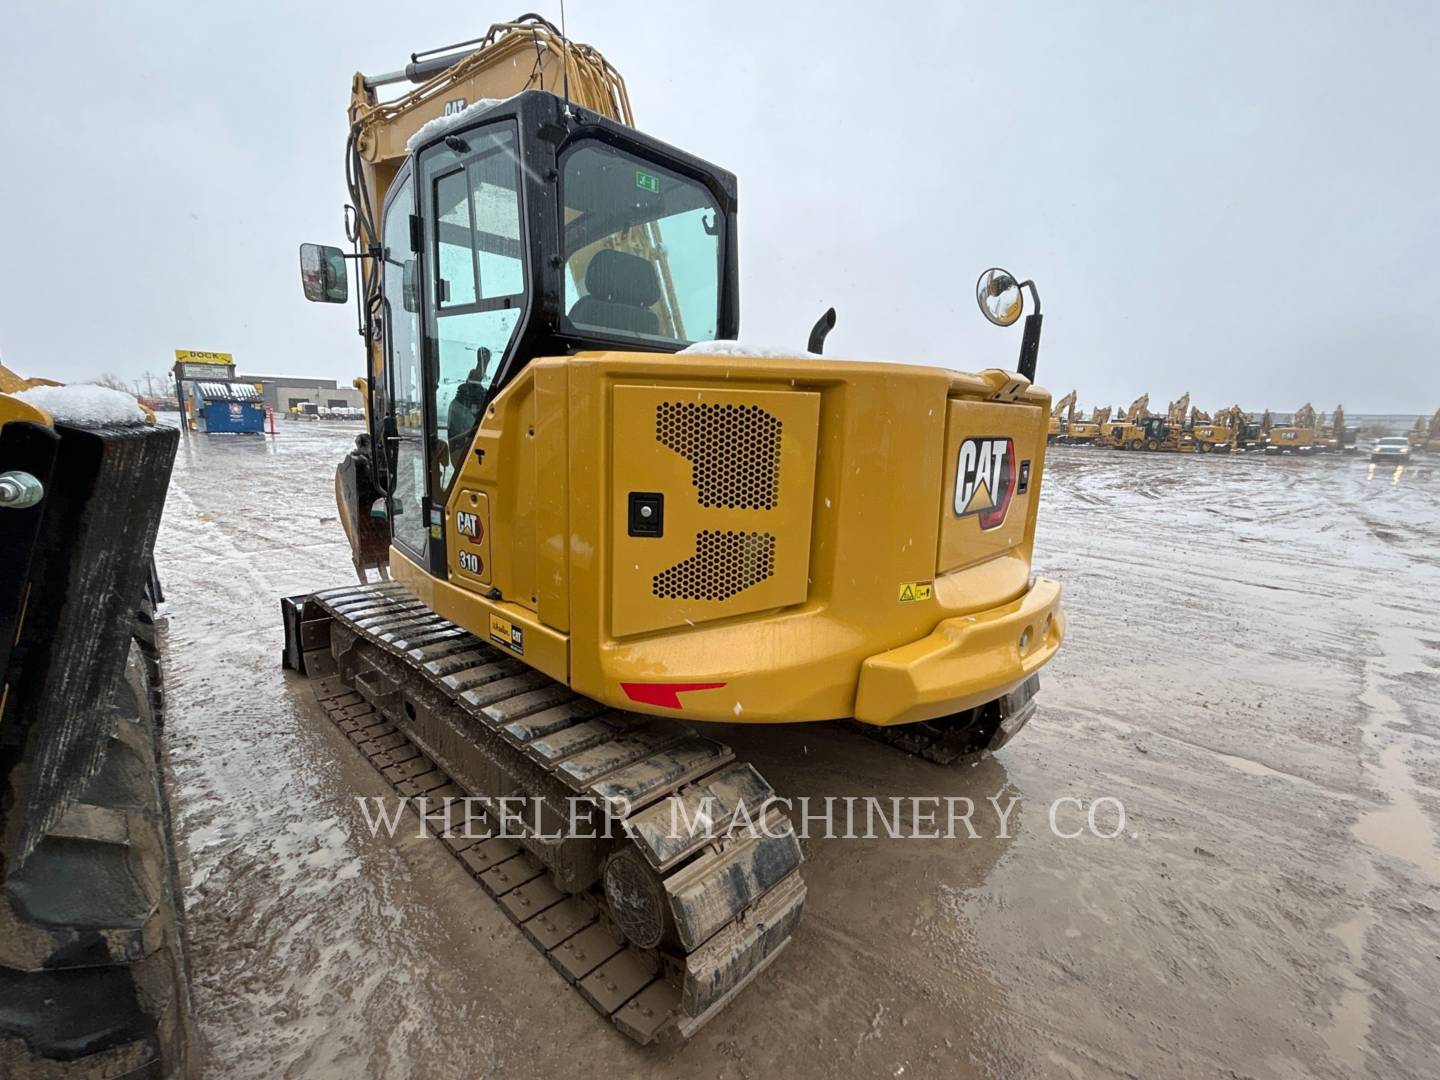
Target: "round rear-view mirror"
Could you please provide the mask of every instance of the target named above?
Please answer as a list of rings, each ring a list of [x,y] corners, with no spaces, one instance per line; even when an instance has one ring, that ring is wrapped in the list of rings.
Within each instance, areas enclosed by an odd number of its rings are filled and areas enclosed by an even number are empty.
[[[980,275],[976,289],[977,302],[986,318],[998,326],[1010,326],[1018,320],[1023,311],[1023,293],[1015,277],[1007,271],[999,268],[990,268]]]

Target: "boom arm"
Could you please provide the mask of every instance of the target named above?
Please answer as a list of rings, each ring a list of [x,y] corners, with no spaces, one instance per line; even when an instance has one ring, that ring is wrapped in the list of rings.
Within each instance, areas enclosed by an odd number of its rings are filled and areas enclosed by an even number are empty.
[[[1222,409],[1215,414],[1215,422],[1222,424],[1233,433],[1237,435],[1242,434],[1249,422],[1249,417],[1237,403],[1226,409]]]
[[[347,172],[353,221],[346,221],[357,254],[366,255],[380,244],[378,223],[385,196],[408,155],[408,141],[425,123],[485,99],[503,99],[533,88],[566,94],[575,107],[634,126],[623,76],[592,46],[568,41],[551,22],[529,14],[513,22],[493,24],[484,37],[424,54],[413,54],[407,69],[375,76],[355,73],[349,110],[350,133],[347,145]],[[360,333],[368,340],[370,386],[382,384],[383,348],[375,332],[379,285],[377,261],[362,257],[359,261]],[[380,102],[377,88],[406,80],[422,83],[393,101]]]

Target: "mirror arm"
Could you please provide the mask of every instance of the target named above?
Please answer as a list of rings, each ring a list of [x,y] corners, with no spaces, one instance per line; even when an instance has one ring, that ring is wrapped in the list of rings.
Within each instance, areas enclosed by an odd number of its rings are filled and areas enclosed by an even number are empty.
[[[364,296],[364,275],[362,267],[357,262],[354,275],[357,328],[357,334],[368,342],[369,338],[366,307]],[[354,209],[347,206],[346,222],[347,234],[353,245],[358,251],[358,231],[351,235],[349,210]],[[368,374],[368,359],[367,361],[367,376]]]
[[[1026,316],[1018,362],[1016,370],[1033,384],[1035,378],[1043,317],[1040,297],[1032,279],[1019,283],[1019,288],[1029,288],[1034,302],[1034,312]]]
[[[1027,280],[1019,283],[1018,288],[1029,288],[1034,302],[1034,315],[1039,316],[1042,310],[1037,288],[1032,280]]]
[[[357,310],[357,333],[368,342],[371,337],[371,322],[369,306],[364,297],[364,274],[359,264],[361,260],[370,259],[380,260],[384,249],[379,243],[371,243],[365,252],[341,253],[343,258],[357,261],[355,277]]]
[[[1034,384],[1043,317],[1038,310],[1039,305],[1037,296],[1035,313],[1026,316],[1017,368],[1017,372]]]

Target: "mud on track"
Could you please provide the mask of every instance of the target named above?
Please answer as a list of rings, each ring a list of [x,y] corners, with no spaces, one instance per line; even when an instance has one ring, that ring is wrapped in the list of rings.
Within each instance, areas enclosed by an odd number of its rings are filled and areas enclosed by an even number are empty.
[[[182,443],[158,552],[167,598],[168,759],[187,895],[196,1006],[211,1077],[592,1075],[1429,1077],[1440,1036],[1440,632],[1432,610],[1440,585],[1440,467],[1373,476],[1364,460],[1157,456],[1054,447],[1048,467],[1036,568],[1066,585],[1070,639],[1045,679],[1038,718],[997,757],[958,772],[910,760],[830,724],[777,729],[727,727],[722,735],[785,795],[970,796],[982,840],[807,840],[807,916],[787,954],[689,1044],[654,1052],[631,1047],[577,999],[434,839],[371,838],[352,796],[383,794],[373,772],[280,666],[279,596],[348,582],[352,576],[331,498],[333,466],[354,436],[354,425],[281,423],[275,440],[192,437]],[[1123,799],[1126,831],[1115,840],[1056,838],[1046,818],[1052,801],[1062,797]],[[982,809],[988,795],[1021,798],[1002,840]],[[1057,818],[1067,832],[1085,821],[1067,804]]]

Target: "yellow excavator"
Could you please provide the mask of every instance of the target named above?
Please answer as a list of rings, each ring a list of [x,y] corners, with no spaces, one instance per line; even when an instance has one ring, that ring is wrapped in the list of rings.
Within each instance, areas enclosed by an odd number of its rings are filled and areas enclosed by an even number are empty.
[[[1067,396],[1054,403],[1050,417],[1047,438],[1048,442],[1069,441],[1069,433],[1075,422],[1077,391],[1072,390]]]
[[[1213,416],[1204,415],[1192,425],[1191,433],[1198,444],[1211,443],[1214,451],[1227,452],[1245,448],[1246,434],[1251,422],[1249,416],[1239,405],[1217,410]]]
[[[1290,423],[1272,426],[1266,448],[1267,453],[1296,452],[1301,453],[1314,451],[1315,447],[1317,417],[1313,406],[1308,402],[1293,414]]]
[[[1354,431],[1346,426],[1343,406],[1337,406],[1332,418],[1327,421],[1323,414],[1318,415],[1310,404],[1306,403],[1294,416],[1289,424],[1272,426],[1266,445],[1266,451],[1272,453],[1291,452],[1305,454],[1333,451],[1349,451],[1354,449]]]
[[[1140,396],[1114,420],[1108,419],[1101,427],[1099,436],[1095,440],[1096,445],[1136,450],[1144,448],[1144,421],[1151,417],[1149,410],[1149,393]]]
[[[1139,421],[1140,435],[1138,441],[1132,435],[1125,444],[1126,449],[1141,449],[1152,452],[1169,451],[1193,452],[1197,446],[1187,431],[1187,423],[1190,406],[1191,396],[1188,391],[1179,399],[1170,403],[1164,416],[1146,417]]]
[[[801,851],[782,798],[705,725],[853,720],[877,736],[876,753],[912,752],[942,763],[1002,746],[1033,714],[1038,671],[1058,650],[1065,626],[1058,583],[1031,575],[1050,397],[1033,383],[1042,316],[1034,283],[994,268],[980,275],[976,298],[991,323],[1016,324],[1031,293],[1016,371],[855,362],[821,356],[834,311],[817,321],[805,349],[785,355],[740,344],[736,177],[633,128],[622,79],[594,48],[570,42],[541,18],[494,25],[483,38],[412,57],[405,71],[355,78],[350,112],[351,250],[303,245],[301,279],[310,300],[346,302],[348,264],[358,266],[358,326],[367,345],[369,432],[339,470],[341,514],[363,547],[362,522],[384,525],[355,560],[363,576],[385,564],[393,578],[283,600],[287,665],[308,675],[321,704],[401,795],[446,804],[429,822],[522,932],[589,1004],[638,1042],[692,1034],[785,949],[802,911]],[[385,104],[376,89],[405,78],[421,85]],[[506,799],[525,801],[524,821],[506,820]],[[606,827],[573,827],[577,804]]]
[[[1338,405],[1331,418],[1330,433],[1327,440],[1329,449],[1335,452],[1346,453],[1357,453],[1358,426],[1348,425],[1343,405]]]
[[[1186,427],[1186,445],[1181,447],[1199,453],[1228,452],[1233,444],[1233,433],[1226,420],[1225,410],[1221,410],[1215,417],[1195,406],[1191,408],[1190,415]]]
[[[1218,409],[1209,420],[1198,427],[1192,427],[1192,433],[1197,441],[1212,441],[1215,451],[1228,452],[1241,449],[1244,433],[1249,423],[1249,416],[1236,404],[1226,408]]]
[[[1237,404],[1230,409],[1236,433],[1235,447],[1242,451],[1263,450],[1267,448],[1274,423],[1271,410],[1265,410],[1259,420],[1255,420],[1251,415],[1243,412]]]
[[[1069,426],[1065,441],[1070,443],[1095,444],[1110,417],[1112,410],[1108,407],[1094,409],[1088,418],[1072,420]]]
[[[1406,434],[1412,450],[1431,452],[1440,452],[1440,409],[1426,423],[1424,417],[1417,417],[1414,427]]]

